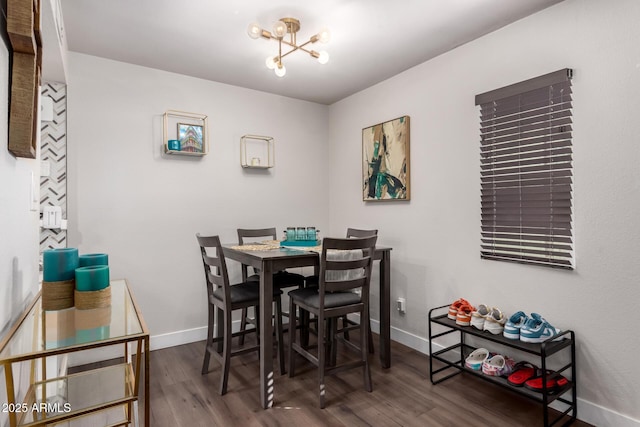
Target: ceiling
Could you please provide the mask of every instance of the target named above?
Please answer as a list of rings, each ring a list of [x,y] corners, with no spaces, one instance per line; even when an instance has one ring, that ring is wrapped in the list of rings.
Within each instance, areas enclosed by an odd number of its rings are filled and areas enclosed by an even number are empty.
[[[181,74],[324,104],[333,103],[465,43],[561,1],[555,0],[325,0],[317,1],[293,0],[61,0],[64,25],[69,50]],[[299,44],[326,27],[331,31],[331,39],[325,46],[317,42],[311,49],[329,51],[330,61],[323,66],[304,52],[295,52],[283,59],[288,74],[281,78],[265,67],[265,57],[277,54],[277,43],[272,40],[250,38],[247,33],[248,25],[253,22],[270,31],[274,23],[283,16],[300,19],[301,28],[298,34]]]

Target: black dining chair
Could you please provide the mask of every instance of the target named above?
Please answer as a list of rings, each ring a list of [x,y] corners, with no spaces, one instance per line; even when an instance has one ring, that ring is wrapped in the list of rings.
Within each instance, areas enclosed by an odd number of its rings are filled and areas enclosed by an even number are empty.
[[[378,229],[365,229],[347,228],[346,237],[349,238],[360,238],[374,236],[378,235]],[[348,340],[349,338],[349,330],[359,329],[359,324],[353,320],[349,319],[346,315],[341,318],[343,326],[344,338]],[[368,346],[369,353],[374,354],[374,344],[373,335],[370,324],[370,318],[369,321]],[[305,278],[307,286],[317,286],[318,280],[318,276],[309,276]]]
[[[257,229],[237,229],[238,241],[239,245],[249,244],[254,242],[258,243],[265,240],[277,240],[277,236],[276,227],[271,228]],[[300,288],[304,287],[305,279],[302,275],[282,270],[273,274],[273,288],[281,290],[293,287]],[[241,265],[242,281],[259,281],[259,271],[244,264]],[[254,320],[248,318],[247,307],[242,312],[240,330],[245,330],[248,323],[254,323],[257,319],[257,315]],[[245,338],[241,337],[239,342],[243,344]],[[282,314],[286,317],[287,313]]]
[[[346,347],[356,351],[360,359],[327,366],[329,347],[335,350],[337,346],[336,339],[343,331],[337,328],[336,319],[351,313],[359,313],[361,319],[369,319],[369,290],[374,252],[377,236],[361,238],[324,238],[321,253],[318,286],[289,291],[289,313],[296,313],[297,307],[316,316],[318,322],[317,355],[311,352],[312,347],[306,348],[296,341],[296,327],[290,327],[288,351],[290,377],[295,376],[295,353],[302,355],[318,368],[320,408],[324,408],[326,399],[325,376],[337,373],[350,368],[362,367],[365,391],[372,391],[372,386],[366,342],[368,336],[369,322],[364,321],[360,323],[360,336],[359,345],[350,341],[344,341]],[[291,324],[297,325],[297,318],[292,316]]]
[[[259,345],[232,350],[232,338],[237,336],[242,337],[247,334],[255,331],[259,335],[259,328],[232,333],[232,311],[249,307],[259,308],[260,287],[253,281],[230,285],[223,249],[218,236],[203,236],[198,233],[196,237],[200,248],[204,269],[208,300],[208,320],[207,337],[202,371],[203,375],[208,373],[209,369],[210,356],[212,355],[219,360],[222,366],[222,375],[219,392],[222,395],[226,394],[230,367],[230,357],[261,350]],[[281,374],[285,373],[281,299],[282,291],[274,288],[273,299],[276,304],[276,326],[279,368]],[[214,320],[216,325],[223,321],[223,335],[219,337],[215,336]],[[215,320],[216,314],[220,310],[221,314]]]

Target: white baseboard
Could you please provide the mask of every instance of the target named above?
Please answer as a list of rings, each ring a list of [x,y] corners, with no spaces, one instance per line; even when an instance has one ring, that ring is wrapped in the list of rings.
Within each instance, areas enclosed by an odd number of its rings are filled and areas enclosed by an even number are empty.
[[[578,418],[583,421],[595,426],[610,427],[640,427],[640,420],[636,420],[624,415],[582,399],[578,398]],[[206,338],[206,327],[193,329],[152,336],[150,343],[151,350],[155,350],[205,340]],[[426,355],[429,355],[429,343],[428,339],[402,330],[397,328],[391,327],[391,339]],[[380,328],[379,321],[372,319],[371,322],[372,332],[379,333]],[[239,330],[240,321],[234,321],[232,328],[235,331]],[[443,347],[434,343],[434,347],[440,349]],[[425,373],[429,367],[425,364]],[[555,407],[552,403],[551,407]]]
[[[190,343],[205,340],[207,335],[207,327],[200,327],[186,330],[151,336],[150,341],[150,348],[152,351],[164,348],[172,347]]]

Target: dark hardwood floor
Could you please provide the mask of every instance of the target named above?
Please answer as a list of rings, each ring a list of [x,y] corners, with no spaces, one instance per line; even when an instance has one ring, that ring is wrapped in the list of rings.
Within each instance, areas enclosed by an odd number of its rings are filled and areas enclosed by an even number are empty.
[[[317,371],[299,356],[295,378],[276,374],[274,407],[264,411],[259,404],[259,363],[255,353],[232,358],[228,392],[224,397],[217,393],[220,377],[220,365],[212,358],[209,374],[200,375],[204,351],[204,341],[151,352],[150,382],[151,422],[152,427],[244,426],[468,426],[542,426],[543,420],[541,404],[467,374],[458,375],[437,385],[432,385],[428,377],[428,357],[398,343],[392,343],[392,368],[385,370],[381,369],[376,354],[371,358],[373,393],[364,392],[360,368],[327,378],[327,409],[319,409],[317,393]],[[575,422],[575,426],[589,426],[582,422]],[[345,352],[341,345],[340,354]]]

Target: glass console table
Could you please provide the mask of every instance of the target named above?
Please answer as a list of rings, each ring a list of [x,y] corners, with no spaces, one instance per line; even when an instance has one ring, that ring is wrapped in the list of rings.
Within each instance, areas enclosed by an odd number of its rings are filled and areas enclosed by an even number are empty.
[[[8,414],[10,426],[113,426],[136,425],[137,404],[141,396],[140,384],[143,384],[144,400],[144,412],[141,416],[145,426],[149,426],[149,333],[136,302],[125,280],[113,280],[111,284],[111,307],[83,310],[69,309],[53,311],[42,310],[40,292],[0,344],[0,364],[3,368],[6,386],[7,401],[0,410]],[[122,363],[61,376],[56,372],[47,373],[47,369],[57,371],[57,360],[65,354],[91,350],[95,353],[105,346],[117,346],[121,348]]]

